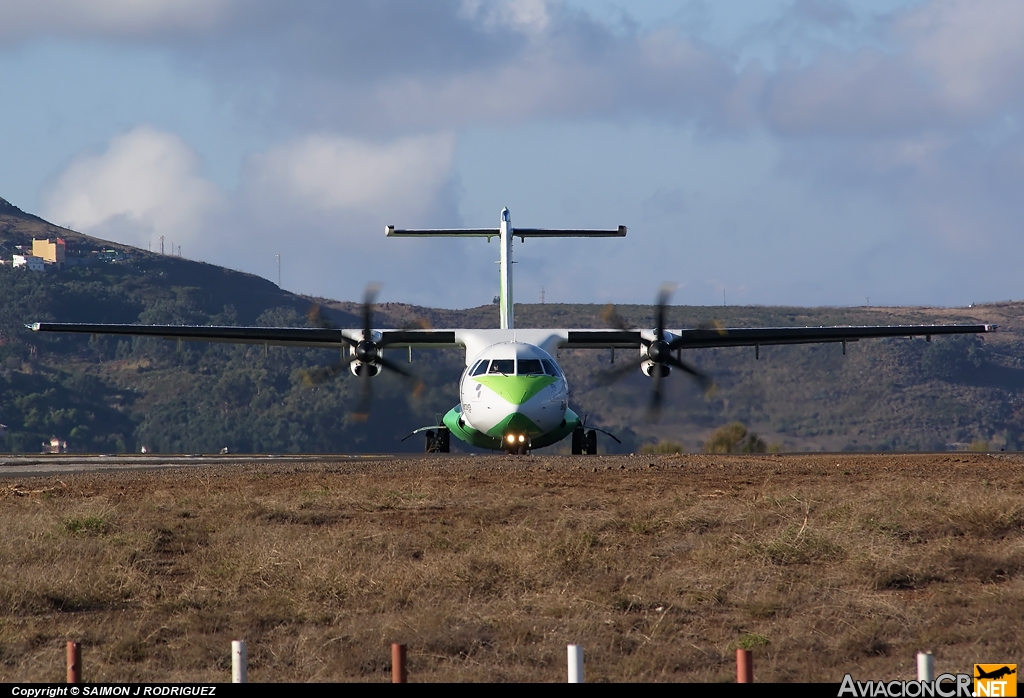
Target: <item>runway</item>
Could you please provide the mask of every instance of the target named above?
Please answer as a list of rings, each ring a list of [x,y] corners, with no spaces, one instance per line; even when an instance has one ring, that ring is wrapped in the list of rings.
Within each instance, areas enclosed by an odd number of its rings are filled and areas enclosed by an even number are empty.
[[[326,454],[292,454],[288,455],[268,454],[41,454],[37,455],[9,456],[0,457],[0,478],[8,477],[46,476],[59,474],[129,470],[156,470],[174,468],[229,465],[279,464],[316,462],[321,463],[338,463],[410,457],[409,454],[396,455],[374,454],[348,455]]]

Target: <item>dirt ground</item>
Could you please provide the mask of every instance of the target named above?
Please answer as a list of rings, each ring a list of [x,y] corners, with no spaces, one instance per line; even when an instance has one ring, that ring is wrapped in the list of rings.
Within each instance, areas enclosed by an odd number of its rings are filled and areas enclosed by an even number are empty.
[[[1024,457],[1013,454],[872,455],[511,457],[481,456],[255,462],[19,477],[18,466],[1,466],[0,493],[0,682],[59,681],[64,677],[64,641],[81,639],[86,681],[228,681],[231,639],[248,641],[250,681],[389,681],[391,642],[407,643],[410,681],[565,681],[567,643],[584,645],[587,681],[732,681],[736,647],[752,648],[757,681],[825,681],[914,678],[916,651],[933,650],[937,672],[970,672],[974,663],[1021,662],[1024,601]]]

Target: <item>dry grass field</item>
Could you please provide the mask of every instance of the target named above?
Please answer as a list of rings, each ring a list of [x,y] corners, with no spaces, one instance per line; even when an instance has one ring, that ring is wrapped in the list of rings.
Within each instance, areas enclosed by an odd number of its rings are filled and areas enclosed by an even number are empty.
[[[735,647],[753,647],[757,681],[839,681],[847,671],[859,679],[914,677],[914,652],[933,649],[938,671],[969,671],[974,662],[1020,662],[1024,643],[1024,458],[1015,455],[950,453],[931,455],[476,457],[232,466],[0,479],[0,681],[62,681],[64,642],[81,639],[86,681],[227,681],[230,676],[230,640],[248,640],[251,681],[388,681],[391,641],[408,643],[410,681],[565,681],[565,645],[585,645],[587,681],[733,681]]]

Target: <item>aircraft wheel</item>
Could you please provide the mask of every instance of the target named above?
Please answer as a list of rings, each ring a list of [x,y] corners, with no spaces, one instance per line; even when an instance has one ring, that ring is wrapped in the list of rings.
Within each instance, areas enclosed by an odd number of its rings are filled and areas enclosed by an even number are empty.
[[[578,427],[573,430],[571,437],[572,441],[571,444],[571,451],[572,455],[582,455],[584,451],[585,441],[585,433],[582,427]]]
[[[436,433],[432,430],[426,430],[425,447],[425,453],[450,453],[450,430],[446,428],[442,427],[437,429]]]
[[[597,455],[597,432],[593,430],[590,431],[585,434],[585,450],[588,455]]]

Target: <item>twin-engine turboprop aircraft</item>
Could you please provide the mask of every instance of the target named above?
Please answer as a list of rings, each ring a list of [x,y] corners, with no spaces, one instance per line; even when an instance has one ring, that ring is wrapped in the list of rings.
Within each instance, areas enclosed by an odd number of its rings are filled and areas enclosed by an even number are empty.
[[[556,359],[560,348],[630,349],[639,353],[604,377],[610,381],[638,368],[652,380],[651,411],[661,408],[661,381],[676,367],[709,388],[711,380],[681,358],[682,349],[753,346],[758,354],[763,345],[814,343],[843,343],[869,338],[925,336],[992,332],[993,325],[911,325],[899,326],[665,329],[664,323],[668,292],[663,289],[657,304],[654,329],[632,329],[611,310],[605,318],[615,329],[515,329],[513,316],[512,267],[512,238],[575,237],[625,237],[626,227],[607,230],[563,230],[513,228],[508,209],[502,209],[499,228],[467,229],[405,230],[387,226],[387,237],[497,237],[500,243],[499,329],[373,329],[371,319],[373,293],[366,294],[362,329],[181,326],[56,323],[35,323],[28,326],[35,331],[147,336],[176,340],[228,342],[349,349],[344,363],[363,381],[363,398],[356,414],[365,414],[368,408],[370,380],[384,369],[412,378],[408,371],[383,355],[384,349],[464,347],[467,363],[459,384],[460,402],[444,415],[443,424],[424,428],[427,451],[449,452],[450,436],[477,447],[519,454],[554,444],[571,435],[573,454],[596,454],[596,429],[587,427],[568,403],[569,387]]]

